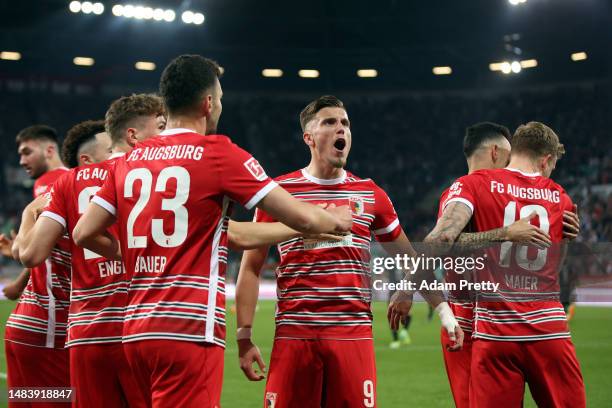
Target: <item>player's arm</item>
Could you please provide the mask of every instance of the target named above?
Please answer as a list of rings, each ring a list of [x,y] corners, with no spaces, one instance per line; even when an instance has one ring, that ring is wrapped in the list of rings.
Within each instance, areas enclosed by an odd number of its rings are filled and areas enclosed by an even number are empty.
[[[121,257],[119,243],[115,237],[106,230],[115,223],[115,216],[106,209],[92,201],[89,204],[86,210],[77,223],[73,231],[73,240],[79,246],[90,250],[106,258],[120,261]]]
[[[40,216],[32,228],[25,237],[19,253],[19,259],[23,265],[30,268],[38,265],[45,261],[50,255],[57,241],[63,234],[65,227],[56,220],[44,216]]]
[[[251,334],[258,297],[259,291],[259,280],[260,272],[268,255],[269,247],[261,247],[261,248],[244,251],[238,276],[236,288],[237,341],[239,350],[239,359],[240,367],[248,379],[252,381],[261,381],[265,376],[265,364],[257,347],[251,340]],[[252,366],[256,362],[262,372],[257,372]]]
[[[24,268],[18,277],[12,282],[4,286],[3,293],[7,299],[12,300],[17,300],[27,285],[30,276],[31,270],[28,268]]]
[[[27,237],[33,228],[38,216],[44,207],[48,204],[49,197],[46,193],[36,198],[26,206],[22,213],[22,217],[19,231],[13,242],[12,251],[14,259],[21,262],[20,255],[24,247],[28,244]]]
[[[438,220],[433,230],[428,234],[424,240],[425,243],[434,245],[437,248],[450,248],[455,242],[463,230],[467,225],[472,215],[472,209],[462,202],[450,202],[446,207],[442,215]]]
[[[433,307],[438,314],[440,318],[442,326],[447,332],[452,343],[448,350],[452,351],[462,349],[464,335],[441,291],[419,290],[424,299]],[[413,293],[410,291],[396,291],[392,296],[389,303],[387,317],[392,330],[398,330],[400,322],[409,314],[412,304],[412,297]],[[394,240],[389,242],[385,242],[383,246],[388,254],[392,256],[407,254],[412,257],[417,255],[403,229],[399,236]],[[417,271],[408,271],[404,279],[412,282],[431,281],[434,277],[433,271],[423,270]],[[417,283],[417,287],[421,286]]]
[[[333,207],[325,209],[311,204],[302,202],[296,199],[284,189],[280,187],[275,187],[256,205],[277,220],[290,227],[302,233],[310,234],[342,232],[346,232],[350,231],[352,224],[352,215],[348,206]]]
[[[228,228],[228,239],[230,248],[240,250],[252,249],[264,246],[268,246],[299,237],[304,235],[304,234],[285,225],[279,222],[271,223],[239,222],[230,220]],[[330,240],[340,240],[342,236],[330,234],[314,234],[311,238]]]

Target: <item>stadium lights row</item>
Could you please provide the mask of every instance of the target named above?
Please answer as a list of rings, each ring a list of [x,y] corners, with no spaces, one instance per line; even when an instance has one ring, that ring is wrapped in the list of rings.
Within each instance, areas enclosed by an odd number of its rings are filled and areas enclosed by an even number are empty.
[[[516,6],[520,4],[523,4],[527,2],[527,0],[508,0],[511,5]]]
[[[98,2],[93,3],[88,1],[83,2],[75,1],[71,1],[69,4],[69,10],[74,13],[77,13],[81,12],[85,14],[89,14],[92,13],[97,15],[101,15],[104,11],[105,7],[102,3]]]

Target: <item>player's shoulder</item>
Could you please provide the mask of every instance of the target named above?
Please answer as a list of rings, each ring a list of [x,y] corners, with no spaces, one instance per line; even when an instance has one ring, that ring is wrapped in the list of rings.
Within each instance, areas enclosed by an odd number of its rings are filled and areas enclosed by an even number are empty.
[[[307,183],[309,182],[308,178],[304,174],[303,169],[300,169],[275,177],[274,180],[281,185],[286,184]]]

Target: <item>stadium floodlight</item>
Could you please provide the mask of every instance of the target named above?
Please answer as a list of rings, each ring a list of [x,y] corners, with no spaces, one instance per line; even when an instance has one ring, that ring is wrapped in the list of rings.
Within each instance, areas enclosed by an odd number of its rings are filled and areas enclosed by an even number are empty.
[[[160,21],[164,20],[164,10],[159,8],[156,8],[153,12],[153,19],[156,21]]]
[[[156,69],[156,64],[152,62],[146,61],[139,61],[135,63],[135,67],[137,70],[152,71]]]
[[[502,67],[504,63],[505,62],[495,62],[489,64],[489,69],[492,71],[502,71]]]
[[[90,66],[94,65],[95,60],[93,58],[89,57],[76,57],[73,59],[73,63],[78,66]]]
[[[203,24],[205,20],[205,16],[201,13],[195,13],[194,15],[193,22],[194,24],[199,25]]]
[[[93,4],[93,13],[97,15],[101,15],[104,11],[105,8],[103,4],[99,2],[97,2]]]
[[[319,76],[320,75],[318,70],[310,69],[302,69],[298,71],[298,75],[303,78],[318,78]]]
[[[280,69],[268,68],[262,70],[262,76],[267,77],[275,78],[282,77],[283,73],[284,72]]]
[[[93,12],[93,3],[86,1],[81,4],[81,11],[85,14],[89,14]]]
[[[538,66],[538,63],[536,59],[531,59],[527,60],[524,60],[520,61],[520,65],[523,69],[528,68],[533,68]]]
[[[576,62],[577,61],[582,61],[587,59],[587,57],[588,57],[586,52],[575,52],[577,53],[572,53],[571,56],[572,61]]]
[[[164,20],[168,22],[171,22],[175,20],[176,16],[175,12],[173,10],[169,9],[168,9],[164,11]]]
[[[123,16],[127,18],[131,18],[134,17],[135,9],[136,8],[132,5],[129,4],[124,6],[122,12],[123,12]]]
[[[511,5],[516,6],[520,4],[526,3],[527,0],[508,0]]]
[[[510,64],[511,68],[511,71],[514,73],[520,73],[522,69],[521,65],[518,61],[514,61]]]
[[[136,6],[134,10],[134,18],[137,19],[144,19],[145,12],[143,6]]]
[[[432,71],[434,75],[448,75],[452,74],[452,68],[449,66],[435,66],[437,67],[433,67]]]
[[[69,4],[69,10],[74,13],[77,13],[81,11],[81,3],[78,1],[71,1]]]
[[[501,72],[504,74],[509,74],[512,72],[512,68],[510,63],[506,61],[502,63],[501,64]]]
[[[9,51],[4,51],[0,52],[0,59],[5,60],[9,60],[16,61],[21,59],[21,55],[19,52]]]
[[[118,5],[114,5],[111,10],[113,15],[118,16],[123,16],[124,8],[124,6],[119,4]]]
[[[362,78],[373,78],[378,76],[378,73],[376,69],[361,69],[357,70],[357,75]]]
[[[186,10],[188,11],[183,12],[181,18],[184,23],[189,24],[193,23],[194,19],[194,14],[192,11]]]
[[[144,19],[149,20],[153,18],[154,11],[153,10],[151,7],[144,7],[143,12],[143,17]]]

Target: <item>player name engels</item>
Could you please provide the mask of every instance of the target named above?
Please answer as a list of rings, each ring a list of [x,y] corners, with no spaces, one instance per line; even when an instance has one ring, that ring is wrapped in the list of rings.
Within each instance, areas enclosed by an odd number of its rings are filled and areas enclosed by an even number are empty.
[[[176,145],[160,147],[155,147],[135,148],[129,155],[126,161],[149,160],[161,160],[186,159],[200,161],[202,157],[205,148],[201,146],[187,145]]]
[[[517,198],[533,200],[544,200],[553,203],[560,203],[560,191],[543,188],[525,187],[520,187],[509,183],[505,185],[496,181],[491,181],[491,189],[490,191],[494,193],[507,194]]]
[[[463,290],[478,291],[497,292],[500,285],[499,283],[494,283],[489,281],[473,282],[466,280],[460,280],[459,285],[455,282],[443,282],[436,280],[430,282],[424,281],[419,282],[414,282],[403,279],[398,282],[384,282],[381,280],[373,280],[373,287],[375,290],[404,291],[419,291],[423,290],[436,291],[452,291]]]

